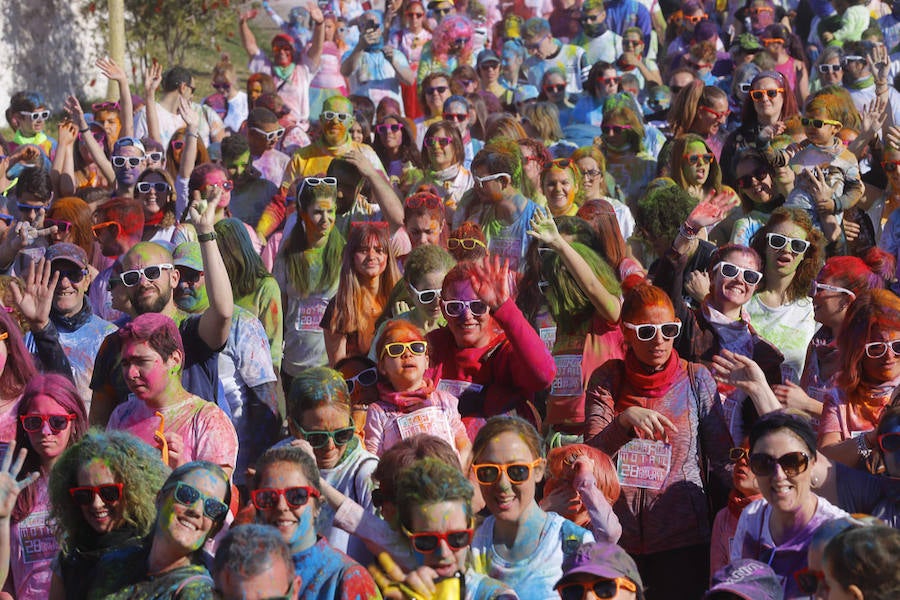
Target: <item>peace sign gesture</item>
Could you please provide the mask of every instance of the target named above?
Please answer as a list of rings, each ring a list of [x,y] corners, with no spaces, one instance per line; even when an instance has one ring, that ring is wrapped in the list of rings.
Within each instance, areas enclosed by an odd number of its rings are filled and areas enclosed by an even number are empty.
[[[40,476],[40,472],[32,472],[20,481],[16,480],[24,464],[27,454],[27,448],[22,448],[19,452],[14,463],[11,461],[16,448],[15,441],[11,441],[0,466],[0,520],[9,518],[15,506],[18,497],[22,490],[37,480]]]

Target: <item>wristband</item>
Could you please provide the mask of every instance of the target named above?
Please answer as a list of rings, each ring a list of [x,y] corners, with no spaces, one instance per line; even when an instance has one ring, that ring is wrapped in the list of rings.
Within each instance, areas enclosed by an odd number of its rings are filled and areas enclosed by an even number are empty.
[[[685,223],[683,223],[679,229],[679,234],[683,237],[688,240],[692,240],[696,239],[698,232]]]
[[[184,133],[185,137],[194,137],[198,140],[200,140],[201,139],[198,133],[187,131]]]
[[[205,242],[214,241],[218,238],[216,234],[213,230],[212,232],[199,234],[197,235],[198,242]]]
[[[89,131],[90,129],[89,125],[88,127],[82,128],[84,129],[79,129],[79,133],[83,134],[84,133]]]
[[[865,433],[862,433],[856,437],[857,448],[860,456],[864,459],[868,459],[872,453],[872,449],[868,446]]]

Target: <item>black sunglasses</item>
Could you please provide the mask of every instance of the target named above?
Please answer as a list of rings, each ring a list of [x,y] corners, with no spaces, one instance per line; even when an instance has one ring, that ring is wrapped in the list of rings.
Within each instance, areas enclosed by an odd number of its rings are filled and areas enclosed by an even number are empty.
[[[797,451],[785,454],[777,458],[763,453],[757,453],[751,454],[749,463],[751,471],[756,475],[765,477],[773,475],[776,469],[776,465],[780,466],[787,477],[794,477],[807,470],[809,463],[809,457],[806,453]]]
[[[69,489],[70,495],[75,503],[79,505],[86,506],[92,504],[95,496],[99,496],[102,502],[106,504],[111,504],[118,501],[122,496],[123,483],[112,483],[98,486],[85,486],[73,487]]]

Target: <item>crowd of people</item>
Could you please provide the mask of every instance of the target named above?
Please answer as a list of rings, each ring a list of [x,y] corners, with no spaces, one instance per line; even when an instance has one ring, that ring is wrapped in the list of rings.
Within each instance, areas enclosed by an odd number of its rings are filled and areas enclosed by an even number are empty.
[[[0,556],[1,597],[24,600],[254,598],[502,600],[900,599],[900,351],[900,157],[900,3],[798,0],[385,0],[329,0],[279,12],[267,3],[236,15],[250,75],[244,81],[227,54],[207,75],[153,61],[137,82],[111,58],[95,65],[118,89],[118,99],[85,105],[73,95],[52,104],[37,90],[15,91],[5,115],[14,135],[0,141]],[[261,47],[253,23],[274,22],[280,32]],[[194,96],[207,77],[214,94]]]

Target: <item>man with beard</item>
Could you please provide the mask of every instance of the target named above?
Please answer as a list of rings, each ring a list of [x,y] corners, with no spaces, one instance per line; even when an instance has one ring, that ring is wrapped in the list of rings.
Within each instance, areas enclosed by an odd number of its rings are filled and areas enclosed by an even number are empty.
[[[304,131],[308,130],[310,113],[309,94],[310,84],[314,74],[318,71],[324,42],[324,14],[315,2],[311,2],[306,6],[314,25],[312,42],[305,54],[298,57],[295,53],[293,39],[285,33],[280,33],[274,36],[271,43],[272,59],[270,60],[259,47],[247,22],[258,14],[255,9],[242,13],[239,18],[240,33],[242,44],[250,59],[248,70],[252,73],[265,73],[273,77],[277,91],[291,111],[298,124]]]
[[[151,242],[138,242],[121,257],[118,278],[126,289],[135,316],[147,313],[163,313],[177,322],[185,345],[185,361],[182,373],[182,382],[186,390],[207,400],[216,401],[218,396],[218,353],[224,346],[228,338],[234,306],[228,277],[216,241],[213,225],[221,188],[212,188],[208,204],[201,216],[193,205],[190,210],[200,243],[204,273],[209,279],[209,308],[201,315],[190,316],[179,309],[174,302],[173,291],[179,282],[179,273],[174,267],[172,254],[166,248]],[[128,390],[121,371],[121,343],[118,335],[114,333],[106,337],[96,357],[91,385],[93,392],[90,415],[91,425],[105,426],[113,409],[128,398]],[[227,411],[226,404],[219,403]]]
[[[599,61],[613,63],[622,52],[622,35],[610,29],[606,21],[607,15],[606,9],[602,0],[585,0],[581,9],[581,16],[582,32],[570,42],[585,49],[588,63],[592,65]]]
[[[285,171],[281,188],[285,190],[299,177],[313,177],[326,173],[332,160],[337,157],[342,157],[352,151],[359,151],[387,181],[381,161],[370,146],[364,143],[355,142],[351,139],[350,130],[354,122],[353,106],[350,100],[342,96],[334,96],[323,102],[323,110],[318,119],[323,133],[315,142],[295,152]]]
[[[218,354],[218,374],[237,434],[239,445],[234,481],[239,486],[247,485],[246,470],[255,463],[260,455],[277,441],[281,422],[276,397],[276,378],[266,332],[258,318],[246,309],[235,306],[228,338],[224,348]],[[174,290],[174,302],[179,309],[193,315],[201,315],[210,308],[200,242],[181,243],[175,250],[172,261],[179,275],[178,282]]]

